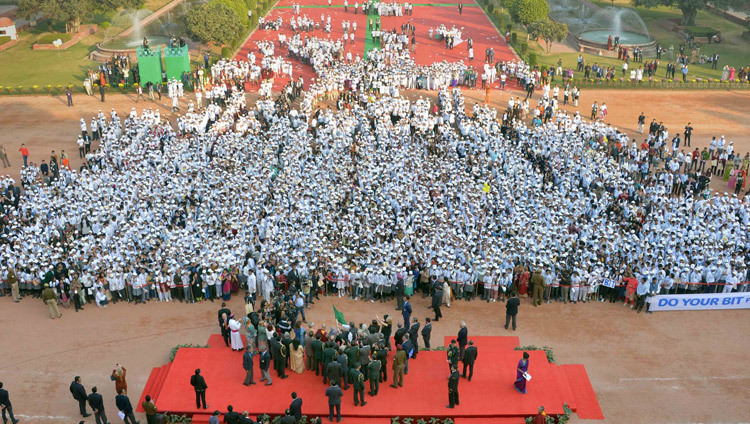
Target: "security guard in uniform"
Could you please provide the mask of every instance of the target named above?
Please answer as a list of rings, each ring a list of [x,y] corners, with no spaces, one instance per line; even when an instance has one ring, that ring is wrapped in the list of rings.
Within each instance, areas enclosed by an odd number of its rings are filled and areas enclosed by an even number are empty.
[[[533,290],[533,305],[536,306],[542,304],[544,288],[545,288],[545,282],[544,278],[539,270],[537,268],[532,275],[531,279],[531,283]]]
[[[370,390],[368,394],[371,396],[376,396],[378,393],[381,374],[380,370],[381,368],[381,363],[379,359],[377,359],[377,351],[373,350],[373,351],[370,357],[370,361],[367,368],[369,383],[370,381]]]
[[[353,387],[354,397],[354,405],[357,406],[360,402],[362,406],[366,406],[367,402],[365,402],[364,393],[365,386],[364,381],[364,376],[358,368],[351,367],[349,371],[349,380]]]

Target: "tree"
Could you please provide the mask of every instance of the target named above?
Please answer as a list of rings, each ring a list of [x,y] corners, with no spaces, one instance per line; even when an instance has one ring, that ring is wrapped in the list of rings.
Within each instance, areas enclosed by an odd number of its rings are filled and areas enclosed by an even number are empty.
[[[567,37],[568,29],[566,24],[555,21],[547,18],[530,23],[528,27],[529,33],[535,38],[541,38],[545,41],[546,49],[546,53],[549,54],[552,46],[552,41],[560,42]]]
[[[533,22],[545,19],[549,12],[549,6],[546,0],[506,0],[504,4],[506,8],[507,8],[512,20],[525,26],[527,26]]]
[[[18,6],[20,15],[27,18],[39,13],[46,17],[59,21],[65,22],[66,26],[66,32],[72,32],[77,31],[82,20],[86,15],[97,12],[105,12],[121,8],[140,8],[143,4],[145,0],[31,0],[18,0]]]
[[[193,38],[203,43],[212,42],[228,44],[235,40],[238,34],[242,34],[243,25],[241,19],[234,10],[222,2],[211,1],[191,10],[187,15],[186,24],[187,30]]]
[[[739,8],[744,5],[747,0],[631,0],[635,6],[642,6],[648,8],[660,6],[676,7],[681,10],[682,14],[681,23],[683,26],[695,24],[695,19],[697,12],[705,8],[709,3],[715,8],[725,10],[730,7],[735,8]]]

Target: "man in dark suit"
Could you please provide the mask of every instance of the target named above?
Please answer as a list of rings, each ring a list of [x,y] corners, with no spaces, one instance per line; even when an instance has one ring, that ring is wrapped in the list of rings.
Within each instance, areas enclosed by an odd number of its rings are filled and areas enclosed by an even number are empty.
[[[228,405],[227,407],[227,411],[229,411],[224,415],[224,419],[223,422],[227,424],[239,424],[240,418],[240,414],[234,411],[232,405]]]
[[[194,387],[196,398],[196,408],[200,408],[202,402],[203,409],[207,409],[206,397],[205,395],[207,387],[204,377],[200,375],[201,370],[196,368],[195,373],[192,377],[191,375],[190,384]]]
[[[316,375],[320,375],[320,371],[323,358],[323,343],[320,339],[320,334],[316,334],[312,342],[313,356],[313,363],[312,365],[315,370]]]
[[[96,424],[109,424],[106,415],[102,397],[97,391],[97,387],[92,387],[92,393],[88,395],[88,401],[89,405],[92,409],[96,420]]]
[[[218,311],[218,320],[220,328],[221,334],[224,340],[226,346],[229,347],[230,331],[228,327],[228,322],[231,315],[230,309],[226,307],[226,303],[222,302],[221,307]],[[217,293],[211,293],[211,301],[213,301],[213,297],[215,297]],[[211,285],[213,286],[208,286],[215,292],[215,286]]]
[[[11,402],[9,398],[9,392],[5,389],[3,389],[3,384],[4,383],[0,382],[0,409],[2,410],[2,414],[3,424],[7,423],[6,411],[9,416],[13,424],[20,422],[14,416]]]
[[[262,377],[259,382],[266,381],[265,385],[269,387],[272,383],[272,381],[269,370],[270,367],[271,357],[266,346],[261,346],[261,351],[259,364]]]
[[[398,328],[394,335],[394,341],[396,345],[402,344],[404,335],[405,334],[407,333],[407,329],[403,327],[404,326],[400,323],[397,324]]]
[[[432,298],[432,308],[435,313],[435,317],[434,321],[438,322],[442,315],[440,308],[442,304],[443,298],[443,292],[442,288],[437,288],[434,292]]]
[[[331,386],[326,389],[325,394],[328,398],[329,410],[329,421],[333,421],[334,409],[336,410],[337,422],[341,422],[341,399],[343,396],[343,392],[339,386],[337,385],[335,381],[331,381]]]
[[[446,406],[449,408],[454,408],[454,406],[459,404],[458,384],[459,378],[459,374],[457,368],[451,364],[451,371],[448,382],[449,398],[449,405]]]
[[[428,316],[426,319],[425,317],[425,325],[422,329],[421,334],[423,339],[424,345],[426,349],[430,349],[430,342],[432,325],[431,324],[431,320]]]
[[[345,348],[344,350],[343,346],[339,348],[339,353],[335,361],[341,364],[341,375],[344,385],[343,390],[349,390],[348,365],[348,358],[345,353]]]
[[[248,348],[243,355],[243,368],[246,372],[246,376],[243,385],[247,386],[251,385],[256,384],[253,380],[253,365],[254,367],[253,358],[253,352]]]
[[[418,318],[414,316],[413,322],[408,331],[409,337],[414,346],[414,351],[412,357],[414,359],[416,359],[418,354],[419,348],[418,340],[420,324]]]
[[[81,376],[75,376],[74,380],[71,384],[69,389],[74,399],[78,401],[80,414],[85,418],[91,415],[87,413],[86,408],[87,395],[84,387],[81,383]]]
[[[325,372],[325,378],[333,384],[334,382],[338,386],[340,385],[341,381],[342,368],[340,363],[337,361],[331,361],[327,366]]]
[[[470,371],[468,377],[468,381],[471,381],[473,374],[473,370],[475,361],[478,355],[477,347],[473,345],[473,340],[470,340],[466,349],[464,353],[463,362],[463,370],[462,377],[467,378],[466,371],[468,365]]]
[[[509,324],[512,318],[512,326],[514,332],[516,329],[516,318],[520,304],[520,300],[516,296],[515,292],[511,292],[511,297],[506,303],[506,322],[504,328],[507,329]]]
[[[293,415],[291,415],[291,411],[288,409],[285,410],[285,415],[279,420],[280,424],[295,424],[297,421]]]
[[[125,389],[122,389],[119,395],[115,397],[117,409],[124,414],[123,420],[125,424],[139,424],[139,422],[135,420],[135,417],[133,413],[133,408],[131,403],[128,397]]]
[[[409,334],[408,333],[404,335],[404,340],[402,344],[402,348],[406,353],[406,363],[404,371],[404,374],[408,374],[409,368],[409,360],[414,357],[415,351],[414,345],[412,342]]]
[[[463,356],[468,340],[468,330],[464,321],[460,322],[460,329],[457,335],[457,340],[459,348],[459,357],[458,355],[459,360],[462,360]]]
[[[410,319],[412,312],[412,306],[410,302],[410,296],[406,296],[405,300],[402,307],[402,315],[404,322],[403,326],[407,329],[410,324]]]
[[[290,405],[289,409],[291,413],[295,418],[297,422],[301,421],[302,413],[302,406],[303,402],[301,398],[298,397],[296,392],[291,392],[291,396],[293,400]]]

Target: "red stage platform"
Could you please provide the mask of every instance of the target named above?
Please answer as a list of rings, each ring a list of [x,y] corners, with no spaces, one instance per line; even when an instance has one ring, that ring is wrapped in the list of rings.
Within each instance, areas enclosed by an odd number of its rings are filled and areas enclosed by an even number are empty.
[[[416,28],[416,51],[411,54],[418,65],[428,65],[439,61],[457,62],[463,60],[468,66],[472,66],[481,72],[485,56],[485,50],[490,47],[494,48],[496,61],[510,60],[516,58],[509,47],[479,6],[472,1],[464,2],[463,14],[458,13],[457,4],[449,0],[441,0],[428,3],[415,3],[412,16],[381,16],[381,26],[383,30],[395,29],[400,33],[400,27],[405,21],[414,24]],[[303,77],[306,89],[315,75],[311,66],[289,58],[287,49],[278,47],[278,36],[281,32],[291,38],[293,34],[290,25],[290,19],[294,16],[291,7],[292,3],[301,3],[300,13],[320,23],[321,14],[331,17],[331,33],[327,34],[322,30],[303,32],[302,35],[335,40],[341,38],[343,33],[341,21],[357,22],[354,45],[347,44],[346,51],[350,51],[355,58],[357,54],[364,59],[367,19],[374,17],[368,17],[360,12],[355,15],[351,1],[348,12],[343,11],[343,0],[335,0],[329,8],[326,0],[280,0],[275,8],[265,17],[266,21],[272,21],[281,16],[284,25],[280,31],[256,29],[234,57],[239,60],[247,60],[247,54],[251,51],[255,53],[256,63],[260,63],[262,56],[259,52],[256,43],[260,41],[273,41],[276,47],[275,55],[285,57],[293,63],[293,78]],[[474,40],[475,57],[473,61],[468,61],[468,52],[465,41],[451,50],[446,49],[444,42],[429,38],[429,28],[437,29],[441,24],[448,28],[455,27],[463,30],[463,39],[470,37]],[[274,90],[279,90],[287,83],[289,79],[277,77],[274,81]],[[257,91],[260,87],[248,85],[248,90]]]
[[[563,403],[567,403],[580,418],[603,419],[598,403],[583,366],[549,364],[543,351],[531,351],[529,372],[533,377],[527,387],[527,395],[520,394],[513,387],[517,363],[522,353],[512,349],[520,343],[516,337],[472,337],[479,353],[472,382],[461,379],[459,385],[460,405],[453,409],[446,409],[448,368],[444,351],[419,352],[418,359],[409,361],[409,374],[405,376],[404,387],[397,389],[389,387],[390,382],[381,384],[380,393],[375,397],[366,396],[367,407],[354,407],[351,388],[345,392],[342,408],[343,422],[377,424],[395,416],[420,418],[429,417],[441,417],[460,418],[463,424],[479,424],[490,419],[511,423],[515,419],[535,414],[539,405],[544,405],[549,414],[563,414]],[[303,413],[309,416],[327,416],[328,409],[323,380],[309,371],[299,375],[288,371],[289,379],[278,379],[272,369],[273,386],[243,386],[242,354],[225,347],[219,335],[212,335],[209,341],[210,348],[184,348],[179,350],[173,363],[153,370],[141,396],[151,395],[161,410],[179,414],[196,415],[196,423],[216,408],[224,412],[231,403],[236,411],[246,410],[253,416],[265,413],[273,416],[282,414],[291,401],[290,393],[295,390],[303,400]],[[208,410],[196,409],[193,390],[188,381],[196,368],[200,368],[208,384],[207,396]],[[260,373],[256,359],[255,377],[258,382]],[[392,374],[389,361],[389,379]]]

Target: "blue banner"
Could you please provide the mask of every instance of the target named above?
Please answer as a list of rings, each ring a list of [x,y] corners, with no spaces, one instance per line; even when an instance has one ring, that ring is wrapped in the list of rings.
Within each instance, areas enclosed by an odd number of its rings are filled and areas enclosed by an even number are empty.
[[[650,311],[702,310],[739,309],[750,309],[750,292],[744,292],[740,293],[691,294],[677,295],[658,295],[651,299]]]

